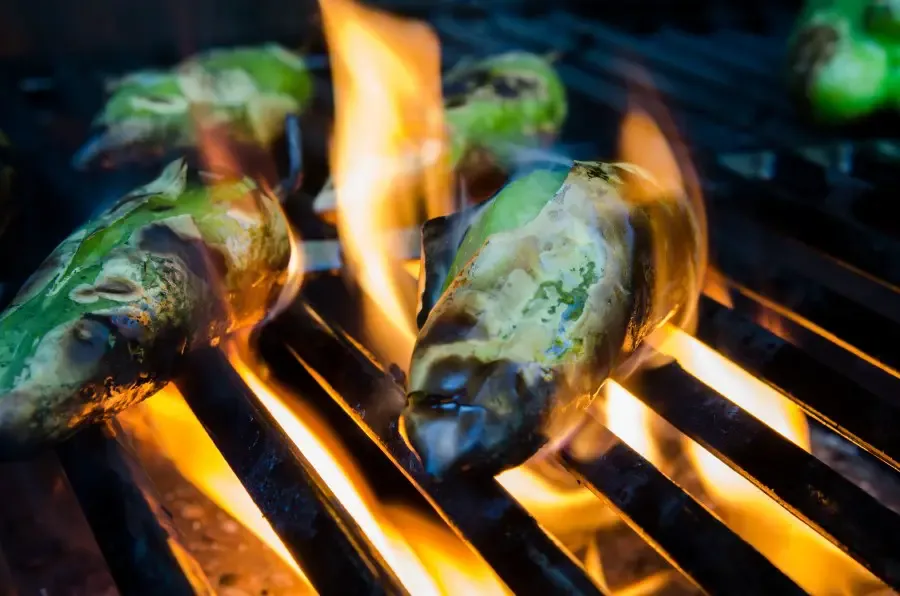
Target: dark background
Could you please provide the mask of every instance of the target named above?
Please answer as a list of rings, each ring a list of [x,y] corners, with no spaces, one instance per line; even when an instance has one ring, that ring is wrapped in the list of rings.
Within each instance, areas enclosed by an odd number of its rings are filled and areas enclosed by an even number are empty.
[[[90,60],[102,56],[112,60],[140,55],[184,55],[212,45],[261,42],[275,40],[299,47],[310,42],[310,33],[315,33],[318,12],[315,0],[78,0],[4,0],[0,5],[0,58],[13,59],[29,58],[49,62],[62,56]],[[800,0],[743,2],[704,0],[606,0],[495,0],[491,1],[435,0],[379,0],[366,3],[398,12],[426,18],[436,12],[476,18],[481,14],[502,11],[526,12],[538,20],[544,10],[570,10],[598,20],[612,22],[629,29],[651,29],[662,26],[681,26],[696,30],[732,27],[760,31],[786,28],[790,21],[782,16],[798,9]]]

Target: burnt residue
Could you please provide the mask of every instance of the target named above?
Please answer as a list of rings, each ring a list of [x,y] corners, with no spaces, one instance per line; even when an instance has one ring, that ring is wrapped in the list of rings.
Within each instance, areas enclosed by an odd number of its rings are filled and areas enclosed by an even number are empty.
[[[140,233],[139,248],[153,254],[164,256],[172,256],[181,260],[195,277],[201,280],[207,280],[211,282],[224,279],[228,271],[228,265],[224,254],[199,239],[185,238],[179,235],[163,221],[143,228]]]

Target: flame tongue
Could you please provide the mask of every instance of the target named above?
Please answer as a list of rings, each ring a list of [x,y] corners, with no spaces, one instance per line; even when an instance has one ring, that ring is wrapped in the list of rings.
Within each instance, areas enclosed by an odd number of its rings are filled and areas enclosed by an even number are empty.
[[[333,67],[336,121],[332,149],[332,170],[336,188],[339,232],[347,262],[360,286],[378,306],[381,313],[365,313],[367,334],[377,344],[372,347],[394,362],[407,363],[415,337],[411,314],[398,292],[397,283],[406,274],[394,263],[395,247],[390,246],[388,231],[446,212],[450,206],[450,181],[441,96],[439,49],[435,34],[423,24],[401,20],[345,0],[322,0],[320,4]],[[388,328],[374,328],[382,317],[390,322]]]

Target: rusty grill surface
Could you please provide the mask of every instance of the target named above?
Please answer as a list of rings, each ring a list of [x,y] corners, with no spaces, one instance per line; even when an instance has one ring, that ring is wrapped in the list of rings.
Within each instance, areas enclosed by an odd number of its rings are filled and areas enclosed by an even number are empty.
[[[629,93],[654,90],[673,112],[696,158],[709,211],[711,262],[726,278],[732,309],[703,296],[697,337],[801,406],[817,427],[841,436],[891,476],[900,468],[900,415],[896,408],[900,362],[900,231],[893,188],[898,144],[872,136],[885,125],[821,135],[802,125],[788,103],[779,78],[784,20],[761,10],[757,31],[719,25],[703,33],[672,25],[648,31],[605,24],[571,11],[464,13],[439,7],[427,15],[438,31],[448,65],[462,57],[514,49],[563,51],[558,66],[570,93],[571,113],[562,139],[577,159],[611,154]],[[600,592],[581,566],[496,482],[468,480],[439,484],[427,477],[382,405],[404,399],[398,380],[353,341],[353,316],[363,298],[349,294],[337,275],[321,274],[309,279],[300,300],[258,334],[259,350],[276,378],[313,403],[365,468],[379,496],[426,512],[435,510],[475,548],[516,594]],[[194,353],[179,388],[241,481],[320,593],[401,593],[405,590],[346,512],[336,505],[311,465],[291,443],[218,350]],[[673,364],[626,382],[627,388],[671,425],[707,449],[894,589],[900,587],[900,517],[870,494]],[[787,594],[803,591],[713,514],[608,430],[609,451],[587,464],[563,454],[562,463],[692,582],[708,593]],[[142,487],[142,474],[110,425],[86,431],[55,450],[120,591],[129,594],[191,594],[197,592],[196,575],[173,549],[165,514]],[[91,206],[129,186],[135,171],[75,176],[68,168],[68,153],[52,138],[78,139],[100,99],[100,71],[62,62],[39,76],[17,77],[0,97],[0,127],[7,131],[42,185],[34,191],[43,210],[69,208],[49,222],[24,220],[19,235],[34,254],[46,254],[72,221],[86,216]],[[306,238],[334,235],[328,225],[312,224],[303,204],[292,208]],[[42,240],[27,225],[45,229]],[[0,556],[0,584],[6,569]]]

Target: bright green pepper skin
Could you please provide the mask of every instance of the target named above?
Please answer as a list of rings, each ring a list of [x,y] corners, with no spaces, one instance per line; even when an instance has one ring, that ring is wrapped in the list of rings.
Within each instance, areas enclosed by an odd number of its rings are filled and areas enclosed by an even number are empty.
[[[197,55],[169,70],[135,72],[113,83],[107,103],[94,122],[104,131],[99,137],[87,145],[76,158],[76,165],[84,165],[101,155],[127,150],[146,149],[167,150],[194,146],[198,140],[197,125],[226,127],[230,135],[237,139],[267,145],[282,131],[285,116],[302,112],[312,93],[312,78],[302,58],[275,44],[263,46],[212,50]]]
[[[508,161],[513,155],[516,148],[536,145],[538,141],[555,139],[567,115],[567,104],[564,86],[549,60],[543,56],[522,52],[511,52],[476,61],[462,62],[444,76],[446,119],[450,135],[452,164],[457,165],[473,152],[483,150],[501,163]]]
[[[900,108],[900,4],[894,0],[808,0],[791,40],[788,62],[790,87],[796,98],[815,120],[829,124],[847,124],[880,111]]]
[[[0,458],[23,454],[42,444],[63,439],[85,423],[105,419],[160,389],[173,375],[180,355],[192,347],[205,344],[234,328],[259,322],[283,283],[290,254],[289,230],[277,200],[260,191],[251,179],[217,182],[209,187],[188,179],[185,165],[179,160],[169,165],[158,179],[126,195],[102,215],[77,230],[58,246],[0,316]]]

